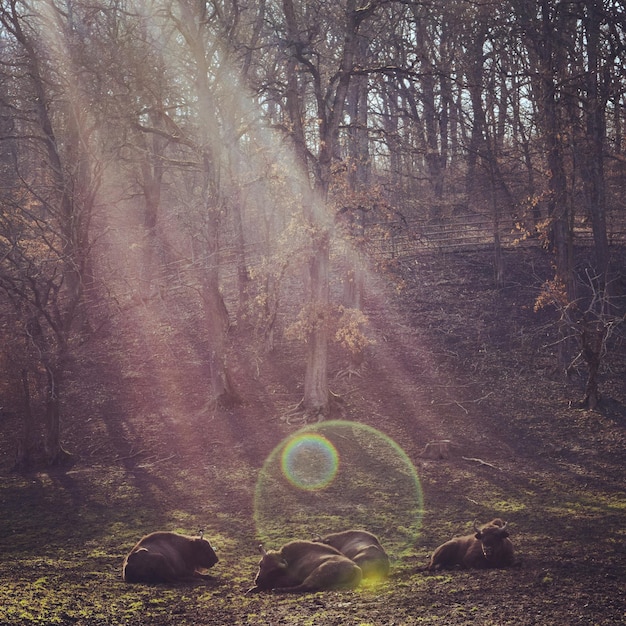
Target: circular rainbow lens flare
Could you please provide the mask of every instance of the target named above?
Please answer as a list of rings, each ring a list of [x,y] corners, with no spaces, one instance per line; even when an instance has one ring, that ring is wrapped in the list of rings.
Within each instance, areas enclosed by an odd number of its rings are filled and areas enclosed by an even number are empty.
[[[265,546],[275,548],[292,539],[306,539],[352,528],[368,530],[377,535],[392,559],[399,559],[412,554],[423,516],[423,499],[421,485],[415,467],[402,448],[391,438],[377,429],[361,423],[336,420],[306,426],[280,442],[269,455],[259,472],[254,497],[254,514],[257,537]]]
[[[316,433],[304,433],[294,437],[285,445],[281,455],[281,466],[283,474],[292,485],[305,490],[316,490],[325,488],[332,482],[336,475],[339,467],[339,455],[334,445],[325,437]]]

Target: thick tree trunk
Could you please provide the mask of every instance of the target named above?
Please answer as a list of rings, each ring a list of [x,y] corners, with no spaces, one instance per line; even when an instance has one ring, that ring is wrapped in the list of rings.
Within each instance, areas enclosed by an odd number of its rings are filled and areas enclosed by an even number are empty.
[[[609,284],[610,264],[610,256],[606,225],[606,200],[604,167],[605,105],[608,95],[609,86],[603,86],[600,76],[600,65],[599,50],[601,14],[596,0],[587,0],[587,17],[586,22],[587,38],[587,56],[589,67],[586,75],[587,87],[587,98],[582,102],[586,112],[587,149],[581,156],[584,163],[584,184],[587,209],[591,217],[598,276],[603,290]]]
[[[307,357],[304,386],[304,408],[308,415],[321,419],[327,415],[329,395],[328,382],[328,324],[327,317],[329,313],[329,241],[326,232],[320,239],[309,265],[310,291],[310,301],[312,324],[307,343]]]

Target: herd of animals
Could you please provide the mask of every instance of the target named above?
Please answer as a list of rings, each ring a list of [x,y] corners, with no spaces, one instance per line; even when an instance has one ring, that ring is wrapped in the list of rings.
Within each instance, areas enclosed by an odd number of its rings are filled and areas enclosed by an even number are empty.
[[[364,530],[347,530],[311,540],[296,540],[285,544],[278,550],[266,550],[260,545],[261,558],[253,586],[247,593],[267,591],[282,592],[310,592],[326,590],[355,588],[365,579],[384,579],[390,572],[390,559],[376,536]],[[159,531],[144,536],[124,559],[123,578],[127,583],[175,583],[212,578],[206,571],[218,563],[219,559],[210,543],[201,532],[199,536],[187,536],[171,532]],[[514,552],[505,521],[497,518],[480,527],[474,521],[474,533],[446,541],[435,550],[426,569],[430,571],[459,568],[502,568],[515,564]]]

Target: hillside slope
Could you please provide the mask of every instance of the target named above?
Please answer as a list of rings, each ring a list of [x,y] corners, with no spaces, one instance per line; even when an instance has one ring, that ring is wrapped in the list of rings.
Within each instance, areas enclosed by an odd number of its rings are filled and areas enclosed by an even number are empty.
[[[0,527],[0,623],[5,624],[337,624],[623,624],[626,604],[625,491],[626,425],[626,349],[617,339],[606,359],[602,376],[603,404],[598,412],[576,408],[584,386],[584,371],[568,383],[555,365],[551,311],[532,311],[537,289],[550,268],[538,250],[509,252],[507,287],[493,288],[489,254],[417,258],[396,268],[397,291],[372,277],[364,301],[372,341],[364,370],[334,379],[338,419],[352,423],[354,439],[361,447],[362,464],[340,448],[340,472],[350,472],[350,482],[311,494],[292,488],[264,492],[260,482],[279,443],[305,425],[292,409],[300,400],[303,363],[301,348],[282,338],[272,356],[259,360],[246,328],[233,329],[231,360],[244,405],[227,411],[214,409],[208,400],[207,347],[196,308],[176,296],[124,309],[95,345],[90,343],[76,361],[66,402],[66,446],[80,458],[68,472],[9,473],[17,423],[6,415],[1,428]],[[393,568],[388,582],[354,591],[307,594],[302,597],[245,594],[255,577],[258,541],[299,538],[368,523],[392,552]],[[159,527],[193,533],[203,526],[220,556],[212,584],[193,586],[127,586],[119,579],[122,558],[140,536]],[[469,533],[475,518],[485,522],[496,516],[507,518],[522,566],[509,570],[427,575],[423,570],[432,549],[455,534]],[[392,481],[395,467],[398,475],[417,476],[422,520],[415,520],[415,495]],[[423,453],[429,441],[451,440],[443,455]],[[332,374],[344,369],[343,354],[331,352]]]

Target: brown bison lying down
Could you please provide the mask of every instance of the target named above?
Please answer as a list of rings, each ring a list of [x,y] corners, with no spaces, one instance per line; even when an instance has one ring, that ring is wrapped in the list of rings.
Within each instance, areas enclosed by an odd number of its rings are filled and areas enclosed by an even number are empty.
[[[427,569],[431,571],[442,569],[465,568],[503,568],[514,564],[514,549],[507,530],[507,523],[497,518],[479,528],[474,521],[474,534],[454,538],[438,547],[433,553]]]
[[[362,579],[362,572],[358,565],[331,546],[311,541],[293,541],[286,544],[278,551],[267,551],[259,545],[262,556],[255,580],[255,586],[248,591],[255,592],[273,590],[277,592],[304,592],[357,587]]]
[[[204,539],[202,533],[197,537],[186,536],[170,532],[153,532],[143,537],[135,546],[125,559],[123,566],[123,579],[129,583],[168,583],[185,582],[212,577],[200,571],[210,568],[217,563],[219,559],[208,541]]]
[[[358,565],[362,569],[363,578],[384,578],[389,574],[390,566],[389,558],[376,536],[366,531],[360,530],[349,530],[331,534],[317,540],[335,548]]]

